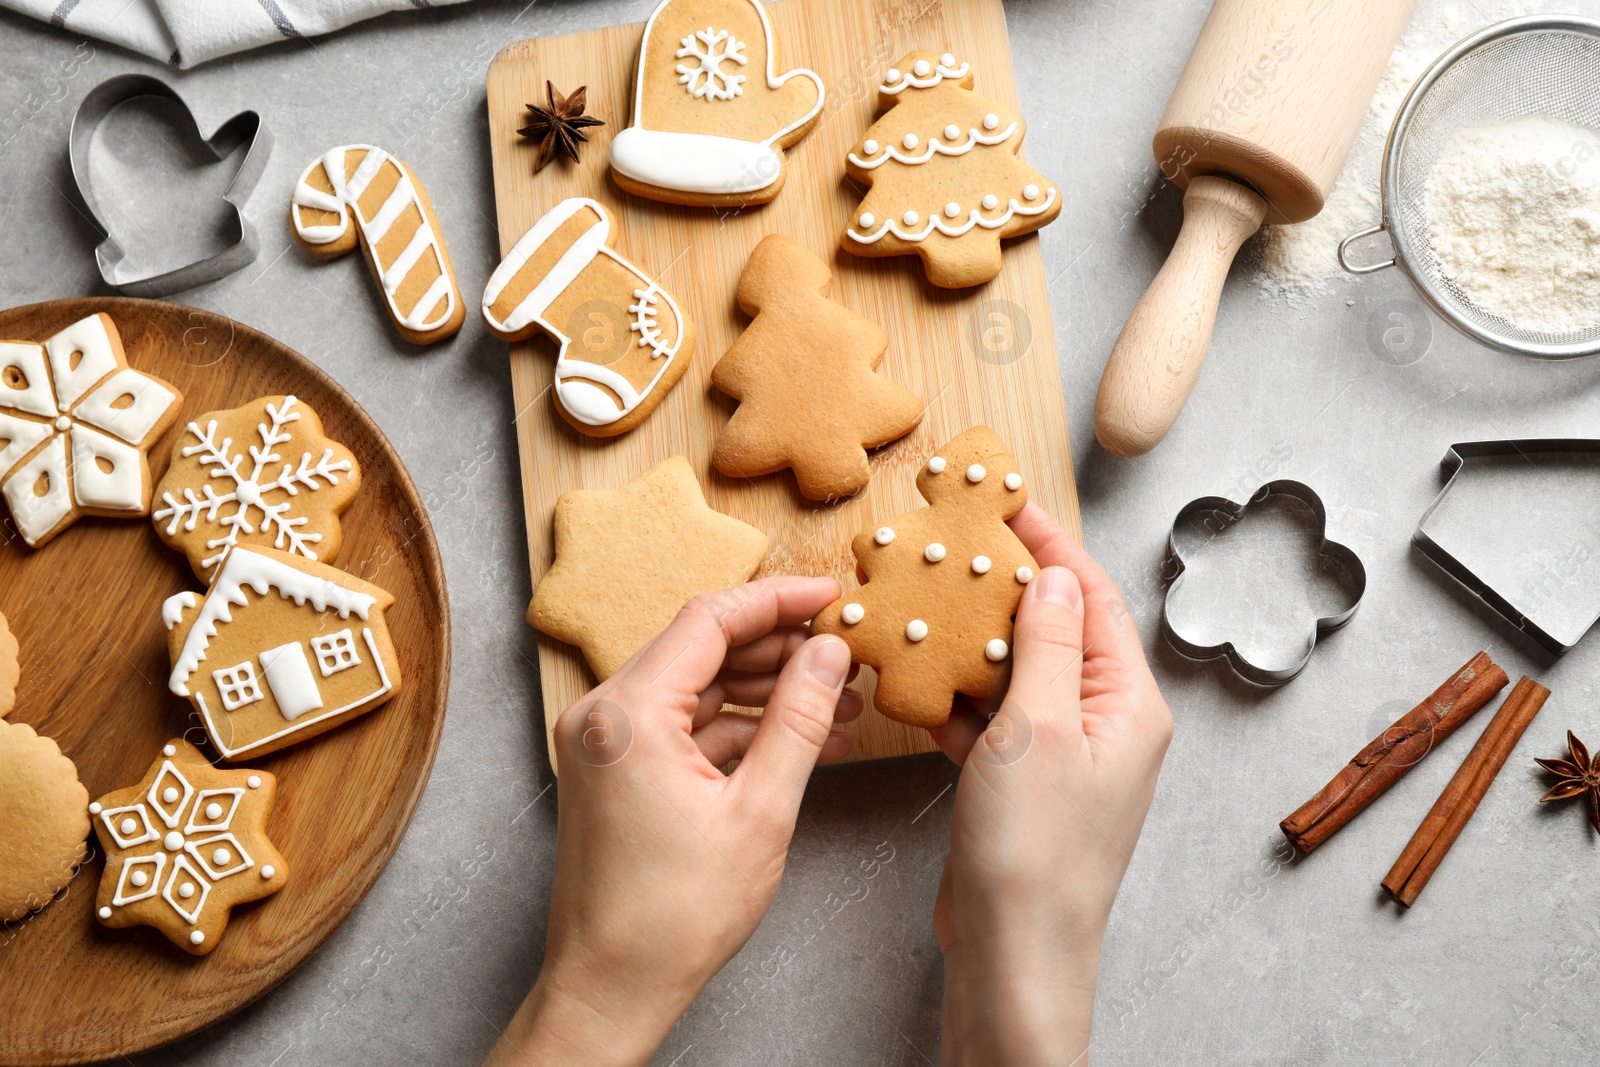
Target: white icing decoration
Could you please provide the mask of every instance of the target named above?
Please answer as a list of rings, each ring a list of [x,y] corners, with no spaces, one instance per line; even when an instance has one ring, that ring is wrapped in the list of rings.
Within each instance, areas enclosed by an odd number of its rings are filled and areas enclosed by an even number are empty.
[[[919,216],[917,212],[913,210],[908,210],[903,215],[902,220],[906,226],[915,226],[919,220]]]
[[[925,548],[924,557],[928,562],[935,563],[942,561],[946,556],[946,549],[941,543],[935,542],[930,544]]]
[[[864,617],[865,611],[864,606],[858,603],[852,602],[846,604],[841,610],[841,619],[848,625],[858,624]]]
[[[915,133],[906,133],[902,139],[902,144],[905,149],[910,150],[914,150],[920,141]]]
[[[190,882],[185,882],[180,884],[177,891],[180,897],[186,899],[192,898],[195,894],[196,890],[194,884]]]
[[[119,827],[120,831],[123,835],[130,835],[134,833],[137,828],[138,824],[132,817],[123,819]]]
[[[55,430],[63,432],[71,428],[72,423],[71,419],[64,415],[57,418],[54,423]]]
[[[947,141],[953,141],[960,136],[960,128],[956,125],[952,123],[945,126],[943,131]]]
[[[263,879],[272,879],[275,875],[275,868],[271,865],[266,865],[261,868],[260,874]]]
[[[143,445],[178,397],[160,383],[134,370],[123,368],[94,389],[72,412],[73,418],[101,429],[133,445]],[[131,398],[131,403],[124,407],[115,406],[122,398]]]
[[[491,330],[502,336],[518,335],[534,324],[557,339],[560,345],[555,372],[554,388],[561,405],[580,422],[596,426],[610,425],[632,412],[658,385],[677,355],[682,341],[684,318],[675,300],[650,277],[606,244],[612,222],[600,203],[586,198],[571,198],[558,204],[519,239],[491,276],[483,293],[482,312]],[[607,257],[639,279],[643,287],[633,291],[637,303],[628,306],[633,318],[629,329],[639,334],[638,343],[651,349],[652,359],[661,361],[649,383],[642,389],[607,367],[567,357],[572,339],[543,316],[553,302],[572,285],[596,257]],[[599,220],[577,236],[521,302],[500,320],[492,310],[497,300],[545,243],[572,217],[584,209],[592,210]],[[675,337],[667,343],[658,326],[659,305],[664,301],[677,325]],[[622,400],[622,406],[595,387],[593,381],[609,387]]]
[[[101,919],[110,919],[112,912],[112,908],[104,906],[98,909],[98,914]]]
[[[745,65],[744,43],[731,36],[728,31],[708,28],[684,36],[676,53],[677,58],[694,58],[694,66],[680,63],[676,67],[677,79],[694,98],[712,101],[727,100],[742,94],[746,75],[722,68],[724,62]]]
[[[850,227],[846,232],[851,239],[861,244],[873,244],[891,232],[899,239],[910,242],[920,242],[936,230],[946,236],[955,237],[962,236],[976,226],[988,229],[998,229],[1016,215],[1029,216],[1042,214],[1050,209],[1056,197],[1056,190],[1052,187],[1047,191],[1043,201],[1036,206],[1025,207],[1013,198],[1005,212],[992,218],[985,218],[977,208],[971,209],[966,220],[953,225],[936,216],[930,218],[926,226],[920,231],[903,230],[890,218],[878,229],[868,234],[863,234]],[[914,217],[915,212],[905,213]],[[916,223],[906,223],[912,227]]]
[[[130,876],[130,881],[134,886],[139,887],[146,885],[149,880],[149,876],[144,871],[135,871]]]
[[[899,81],[901,77],[901,73],[898,68],[891,67],[886,72],[886,82],[892,83]]]
[[[1023,482],[1020,474],[1013,472],[1007,474],[1004,479],[1004,484],[1007,489],[1013,491],[1021,489]]]
[[[268,421],[255,424],[262,444],[248,446],[249,474],[243,473],[247,457],[231,453],[233,443],[230,438],[217,439],[218,423],[212,419],[203,430],[194,422],[187,424],[186,433],[195,443],[182,445],[182,457],[198,456],[210,479],[229,482],[228,491],[219,495],[208,481],[197,498],[193,487],[184,486],[181,501],[166,490],[161,498],[165,506],[153,513],[155,521],[166,520],[166,536],[193,531],[202,519],[222,531],[220,536],[206,540],[206,549],[214,553],[202,560],[201,568],[209,573],[247,533],[273,534],[273,547],[313,560],[319,559],[315,546],[322,540],[322,533],[300,531],[309,518],[295,514],[295,504],[302,493],[315,493],[327,485],[339,485],[341,473],[350,476],[354,466],[349,459],[334,460],[334,448],[325,447],[319,458],[304,450],[297,463],[274,450],[294,439],[287,426],[301,420],[298,397],[287,396],[281,405],[265,404]],[[271,494],[283,494],[274,502],[267,502]],[[271,477],[274,466],[281,463],[276,477]],[[252,511],[260,511],[260,519],[252,520]]]
[[[97,801],[89,803],[88,810],[91,815],[95,814],[99,814],[102,809],[101,804]]]
[[[945,471],[947,464],[946,460],[942,457],[938,456],[934,456],[929,459],[927,466],[928,470],[934,474],[940,474]]]
[[[260,653],[263,675],[283,717],[291,722],[303,714],[323,708],[324,704],[303,645],[297,640]]]
[[[971,568],[974,573],[981,575],[988,573],[992,567],[992,563],[988,556],[978,555],[972,561]]]
[[[11,472],[14,467],[40,444],[51,436],[49,424],[26,419],[0,411],[0,440],[10,442],[0,449],[0,478]]]
[[[1034,575],[1032,569],[1026,566],[1022,566],[1017,569],[1015,576],[1017,581],[1022,584],[1027,584],[1033,579]]]
[[[223,810],[221,805],[213,802],[207,805],[204,811],[205,815],[208,820],[214,821],[221,818]]]
[[[1023,188],[1023,194],[1024,198],[1030,201],[1037,199],[1039,195],[1039,189],[1037,185],[1032,183],[1027,183]]]
[[[56,406],[61,412],[68,412],[101,381],[119,369],[114,346],[106,325],[107,320],[97,314],[85,317],[70,325],[46,341],[45,346],[48,355]],[[76,353],[78,358],[74,366],[73,358]]]
[[[872,139],[867,139],[863,145],[863,150],[870,155],[875,154],[878,150],[879,146],[877,141]]]
[[[232,857],[228,850],[223,848],[218,848],[213,853],[211,858],[214,865],[218,867],[226,866],[230,861]]]
[[[908,88],[931,88],[945,78],[956,80],[964,79],[970,71],[969,65],[963,61],[958,68],[953,64],[954,56],[949,56],[952,62],[945,63],[942,56],[939,67],[933,68],[924,60],[918,60],[910,74],[903,74],[898,68],[891,68],[886,72],[884,84],[879,86],[879,92],[888,95],[897,95]]]
[[[138,449],[84,426],[76,426],[70,434],[73,478],[73,496],[78,506],[99,511],[113,511],[144,514],[146,510],[145,459]],[[101,468],[102,461],[112,468],[109,472]]]
[[[889,544],[894,540],[895,534],[892,528],[885,526],[879,528],[874,535],[874,539],[878,545],[885,546]]]
[[[198,945],[204,942],[205,938],[205,932],[198,930],[190,932],[189,939],[192,944]]]
[[[441,242],[433,231],[408,168],[399,159],[372,145],[354,144],[335,147],[307,167],[297,183],[292,199],[291,218],[298,236],[309,245],[331,244],[347,234],[352,215],[363,237],[364,252],[380,281],[388,308],[395,320],[408,330],[425,334],[445,327],[454,316],[459,296],[446,267],[446,256]],[[401,310],[396,295],[410,272],[430,251],[439,273],[410,311]],[[378,246],[392,225],[413,206],[421,223],[394,262],[386,266],[379,258]],[[358,200],[380,169],[391,167],[397,177],[393,188],[371,220],[364,218]],[[303,207],[338,213],[337,224],[308,224],[303,217]],[[313,171],[321,167],[335,193],[331,195],[308,183]],[[364,152],[354,173],[346,177],[346,159],[349,152]]]
[[[919,77],[927,77],[931,72],[932,66],[927,60],[919,59],[913,65],[913,73]]]
[[[179,790],[174,787],[167,787],[162,794],[162,799],[169,804],[174,803],[178,800],[180,795]]]
[[[662,188],[714,195],[733,195],[766,189],[783,177],[783,159],[773,147],[787,139],[789,134],[808,125],[820,112],[826,96],[822,80],[814,71],[798,67],[779,75],[776,70],[777,52],[769,17],[759,0],[746,0],[761,22],[766,55],[765,76],[768,88],[777,89],[794,77],[809,79],[817,89],[815,105],[758,143],[703,133],[673,132],[647,127],[646,80],[675,75],[640,63],[634,81],[631,124],[619,132],[610,145],[610,163],[614,170],[633,179]],[[668,5],[665,1],[655,8],[645,26],[639,54],[648,57],[657,20]],[[664,32],[682,32],[680,25],[663,26]]]
[[[925,621],[918,619],[913,619],[908,623],[905,631],[908,639],[913,642],[920,642],[928,636],[929,628]]]
[[[235,665],[212,671],[212,677],[226,711],[232,712],[265,699],[265,694],[261,687],[252,662],[248,660]]]
[[[994,210],[998,207],[999,203],[998,197],[992,194],[985,194],[981,200],[981,205],[984,210]]]
[[[1005,659],[1009,654],[1009,647],[1006,641],[996,638],[988,641],[985,646],[985,657],[992,662],[999,662]]]
[[[992,130],[998,127],[999,123],[999,117],[994,113],[987,113],[982,120],[983,127],[987,130]]]
[[[261,778],[256,775],[250,775],[247,781],[248,788],[255,789],[261,786],[262,782]]]
[[[185,611],[193,609],[198,602],[195,592],[185,590],[171,596],[163,603],[162,614],[163,624],[168,631],[172,630],[181,621]]]
[[[245,790],[237,787],[204,790],[200,792],[190,810],[190,816],[182,831],[186,834],[203,833],[227,829]],[[226,797],[229,802],[226,808],[212,798]]]
[[[876,220],[874,214],[867,212],[860,215],[860,225],[869,228],[874,225]]]
[[[945,216],[952,218],[956,217],[961,213],[961,209],[959,203],[952,201],[945,205],[943,209]]]
[[[983,481],[987,473],[986,469],[980,464],[974,463],[967,468],[966,473],[966,478],[969,483],[977,484]]]
[[[902,164],[919,165],[928,162],[936,155],[953,156],[965,155],[978,145],[990,146],[1004,143],[1016,130],[1018,125],[1014,122],[999,134],[984,135],[975,129],[969,129],[966,140],[957,142],[961,130],[953,125],[944,127],[945,140],[941,141],[938,137],[931,137],[925,150],[911,156],[890,145],[881,155],[864,143],[863,148],[871,158],[864,158],[852,152],[848,156],[849,161],[860,169],[873,170],[892,159]],[[907,134],[902,142],[907,150],[915,149],[919,141],[915,134]]]
[[[940,60],[941,64],[948,67],[954,66],[956,59],[952,53],[946,52],[941,55]]]
[[[317,660],[321,675],[325,678],[359,665],[363,662],[356,647],[353,633],[348,627],[333,634],[319,635],[311,639],[310,643]]]
[[[32,459],[16,469],[4,483],[3,491],[18,531],[29,545],[38,545],[50,534],[70,519],[73,509],[68,477],[67,435],[58,434],[44,445]],[[42,483],[46,486],[44,495],[36,495],[36,487]]]
[[[185,840],[182,834],[174,830],[166,834],[163,840],[163,846],[169,851],[176,851],[182,848],[185,844]]]
[[[176,750],[175,746],[168,744],[163,747],[163,755],[170,757],[176,755]]]
[[[150,855],[127,858],[123,863],[111,904],[114,908],[152,897],[159,891],[160,880],[168,859],[164,853],[158,852]],[[135,891],[129,892],[130,885]]]
[[[9,408],[46,418],[54,418],[58,412],[48,373],[44,346],[30,342],[0,342],[0,408]],[[13,386],[7,379],[6,371],[21,375],[26,385],[19,387]]]

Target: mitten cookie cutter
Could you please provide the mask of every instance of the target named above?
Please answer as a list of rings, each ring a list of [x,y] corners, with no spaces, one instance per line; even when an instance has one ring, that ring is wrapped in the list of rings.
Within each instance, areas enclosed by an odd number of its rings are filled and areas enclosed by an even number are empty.
[[[219,280],[255,260],[259,245],[256,232],[245,217],[243,209],[264,170],[273,145],[273,137],[256,110],[244,110],[224,122],[208,137],[202,135],[192,109],[172,87],[151,75],[123,73],[99,84],[86,95],[74,115],[69,136],[69,159],[74,182],[94,224],[105,237],[94,251],[100,273],[107,284],[128,296],[159,297]],[[95,130],[118,105],[142,97],[162,97],[176,102],[206,145],[221,161],[242,144],[248,144],[245,157],[222,199],[231,205],[239,237],[219,253],[160,274],[139,277],[129,268],[124,251],[111,236],[99,210],[89,155]]]
[[[1206,496],[1193,500],[1178,511],[1168,538],[1167,572],[1171,575],[1162,608],[1162,629],[1169,643],[1179,653],[1195,661],[1225,657],[1234,671],[1247,680],[1266,687],[1287,683],[1306,667],[1321,636],[1345,626],[1354,616],[1365,594],[1367,578],[1364,565],[1350,548],[1326,537],[1327,514],[1320,496],[1306,484],[1288,478],[1263,484],[1244,504],[1222,496]],[[1351,606],[1333,615],[1317,617],[1302,657],[1287,666],[1275,667],[1252,662],[1228,639],[1212,645],[1193,642],[1180,635],[1168,612],[1172,595],[1182,584],[1186,566],[1181,552],[1192,528],[1214,526],[1212,536],[1241,520],[1251,508],[1274,496],[1288,496],[1308,506],[1320,527],[1316,555],[1329,557],[1345,567],[1349,576]],[[1223,517],[1220,526],[1204,521],[1215,516]]]

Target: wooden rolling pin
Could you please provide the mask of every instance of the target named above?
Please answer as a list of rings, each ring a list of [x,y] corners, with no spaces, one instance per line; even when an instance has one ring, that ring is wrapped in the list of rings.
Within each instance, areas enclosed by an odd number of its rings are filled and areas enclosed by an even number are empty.
[[[1411,11],[1412,0],[1215,0],[1154,137],[1152,149],[1164,175],[1185,189],[1183,225],[1172,252],[1121,332],[1104,371],[1096,406],[1096,435],[1106,449],[1123,457],[1142,454],[1158,443],[1175,421],[1197,377],[1208,348],[1222,286],[1236,251],[1264,222],[1300,222],[1320,212]]]

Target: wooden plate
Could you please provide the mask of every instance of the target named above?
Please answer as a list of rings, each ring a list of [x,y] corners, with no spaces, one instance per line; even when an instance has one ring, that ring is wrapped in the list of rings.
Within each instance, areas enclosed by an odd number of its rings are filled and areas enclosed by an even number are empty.
[[[130,365],[173,383],[186,394],[178,423],[150,453],[153,478],[163,475],[174,438],[189,419],[266,395],[294,393],[319,413],[329,436],[350,448],[361,465],[363,488],[343,520],[345,542],[337,565],[393,592],[397,602],[386,618],[404,673],[404,688],[395,701],[313,740],[241,765],[271,770],[280,784],[268,834],[291,864],[291,882],[276,896],[236,909],[222,941],[209,957],[191,958],[152,929],[107,930],[91,914],[103,863],[94,837],[90,858],[61,898],[26,920],[0,928],[0,1064],[72,1064],[129,1055],[188,1035],[256,1000],[294,970],[327,938],[374,883],[408,826],[433,764],[444,720],[449,674],[449,615],[442,563],[420,496],[395,451],[369,416],[338,385],[302,356],[261,333],[205,311],[133,298],[54,301],[0,312],[0,338],[41,340],[83,316],[107,311],[121,332]],[[166,688],[170,665],[159,608],[175,591],[200,588],[182,556],[163,547],[149,520],[82,519],[37,552],[20,542],[8,518],[0,533],[0,605],[21,645],[22,679],[10,721],[29,723],[72,757],[91,798],[138,781],[166,739],[183,734],[206,747],[196,713]]]

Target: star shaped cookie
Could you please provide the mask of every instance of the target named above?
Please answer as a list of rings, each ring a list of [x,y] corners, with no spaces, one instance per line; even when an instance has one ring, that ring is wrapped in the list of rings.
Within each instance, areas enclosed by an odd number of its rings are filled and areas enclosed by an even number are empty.
[[[905,435],[920,422],[924,408],[921,398],[874,372],[889,343],[882,328],[828,299],[832,275],[825,263],[797,241],[774,233],[757,244],[736,291],[740,307],[755,319],[712,370],[712,385],[742,402],[716,441],[711,462],[729,477],[754,477],[793,467],[801,494],[812,500],[829,500],[857,493],[870,479],[867,451]]]
[[[605,680],[666,627],[689,599],[702,593],[726,589],[751,579],[765,556],[769,540],[761,531],[709,507],[687,459],[678,455],[656,465],[618,489],[569,491],[557,500],[554,519],[554,562],[538,585],[527,617],[530,624],[545,634],[579,647],[598,679]]]
[[[225,770],[213,767],[199,750],[183,739],[169,740],[139,784],[104,795],[88,807],[107,859],[95,907],[101,925],[114,928],[151,925],[192,955],[206,955],[215,948],[228,923],[232,907],[274,894],[288,882],[288,866],[267,836],[266,827],[273,808],[275,777],[258,770]]]

